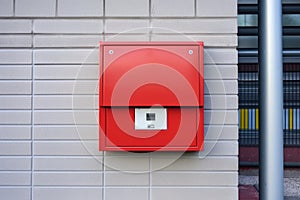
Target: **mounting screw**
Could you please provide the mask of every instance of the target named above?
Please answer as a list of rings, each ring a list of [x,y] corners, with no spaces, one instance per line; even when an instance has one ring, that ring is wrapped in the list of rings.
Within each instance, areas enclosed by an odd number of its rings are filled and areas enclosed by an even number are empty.
[[[188,52],[191,56],[193,54],[193,50],[189,50]]]
[[[109,50],[109,54],[113,54],[115,52],[113,50]]]

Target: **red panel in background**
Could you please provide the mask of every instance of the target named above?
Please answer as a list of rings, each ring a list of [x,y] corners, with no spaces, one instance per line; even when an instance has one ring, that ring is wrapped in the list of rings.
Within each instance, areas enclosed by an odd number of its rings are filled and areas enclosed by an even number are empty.
[[[203,43],[199,42],[186,42],[182,43],[100,43],[100,73],[99,102],[100,134],[100,150],[123,151],[198,151],[203,149],[204,133],[204,119],[203,115],[204,93],[203,68]],[[161,106],[167,109],[167,130],[135,130],[134,125],[134,109],[143,107],[148,108],[154,106]]]

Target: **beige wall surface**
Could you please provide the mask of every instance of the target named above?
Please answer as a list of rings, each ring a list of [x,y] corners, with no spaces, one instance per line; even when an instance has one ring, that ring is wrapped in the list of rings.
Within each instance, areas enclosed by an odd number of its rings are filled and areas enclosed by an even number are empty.
[[[44,0],[0,0],[0,196],[2,200],[123,200],[161,200],[165,199],[180,200],[190,199],[213,200],[231,200],[238,199],[238,128],[237,35],[237,0]],[[189,153],[169,152],[143,153],[98,152],[98,109],[99,41],[193,41],[204,41],[205,47],[205,151]]]

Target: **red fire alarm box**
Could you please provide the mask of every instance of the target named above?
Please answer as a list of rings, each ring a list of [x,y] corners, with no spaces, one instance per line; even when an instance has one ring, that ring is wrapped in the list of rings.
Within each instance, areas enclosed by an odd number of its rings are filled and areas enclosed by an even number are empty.
[[[100,45],[100,71],[99,92],[100,150],[109,151],[198,151],[203,149],[204,133],[204,99],[203,46],[203,42],[144,42],[126,43],[102,42]]]

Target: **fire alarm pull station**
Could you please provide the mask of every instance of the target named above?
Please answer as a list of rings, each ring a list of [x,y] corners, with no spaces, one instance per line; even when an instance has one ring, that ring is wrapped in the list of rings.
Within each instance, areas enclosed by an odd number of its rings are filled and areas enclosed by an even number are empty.
[[[203,150],[204,140],[204,103],[203,42],[134,42],[130,43],[106,42],[100,42],[100,69],[99,92],[99,117],[100,125],[99,150],[104,151],[198,151]]]

